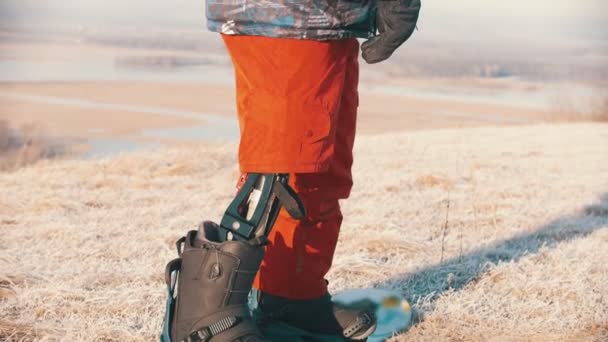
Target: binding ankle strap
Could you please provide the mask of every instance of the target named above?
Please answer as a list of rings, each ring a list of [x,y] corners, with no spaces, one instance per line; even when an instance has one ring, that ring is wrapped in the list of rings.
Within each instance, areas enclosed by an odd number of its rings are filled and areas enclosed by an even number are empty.
[[[205,342],[209,341],[212,337],[216,336],[229,329],[235,326],[239,322],[239,318],[234,316],[225,317],[206,327],[204,327],[194,332],[188,336],[187,340],[183,340],[182,342]]]

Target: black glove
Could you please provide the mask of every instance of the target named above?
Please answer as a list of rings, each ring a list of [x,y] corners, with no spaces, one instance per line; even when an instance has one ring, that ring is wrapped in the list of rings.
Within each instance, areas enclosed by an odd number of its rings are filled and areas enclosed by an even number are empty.
[[[390,57],[394,51],[408,39],[416,28],[416,24],[418,19],[421,6],[421,0],[377,0],[377,8],[376,19],[379,35],[371,38],[362,44],[362,57],[366,62],[371,64],[380,62]]]

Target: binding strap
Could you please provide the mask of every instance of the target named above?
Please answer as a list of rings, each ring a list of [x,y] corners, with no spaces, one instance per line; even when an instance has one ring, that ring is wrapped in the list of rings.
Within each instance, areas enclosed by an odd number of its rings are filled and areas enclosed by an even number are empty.
[[[220,222],[220,234],[219,241],[235,240],[248,241],[263,235],[267,237],[282,206],[294,219],[301,219],[305,217],[306,213],[303,203],[296,193],[288,184],[289,174],[269,174],[249,173],[245,179],[235,197],[226,210]]]
[[[300,198],[290,186],[284,183],[280,180],[276,180],[273,186],[273,191],[276,196],[279,200],[281,204],[289,214],[292,218],[299,220],[305,217],[305,209],[303,204]]]
[[[235,326],[239,322],[239,318],[234,316],[228,316],[230,317],[225,317],[206,327],[204,327],[194,332],[188,336],[187,340],[183,340],[182,342],[205,342],[209,341],[212,337],[216,336],[229,329]]]

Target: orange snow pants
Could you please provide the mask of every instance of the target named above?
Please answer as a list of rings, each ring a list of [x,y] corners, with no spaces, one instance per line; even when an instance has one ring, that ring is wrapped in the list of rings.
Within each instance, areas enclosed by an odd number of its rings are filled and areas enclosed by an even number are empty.
[[[241,173],[289,173],[291,184],[301,198],[307,211],[307,217],[300,221],[292,219],[283,209],[280,213],[270,235],[265,257],[255,280],[254,287],[264,292],[293,299],[308,299],[320,297],[328,291],[324,277],[330,268],[338,238],[342,217],[338,200],[349,196],[352,185],[351,168],[353,161],[352,151],[355,136],[358,101],[358,59],[359,45],[356,39],[322,41],[287,39],[252,36],[222,36],[233,62],[236,78],[237,104],[240,129],[239,164]]]

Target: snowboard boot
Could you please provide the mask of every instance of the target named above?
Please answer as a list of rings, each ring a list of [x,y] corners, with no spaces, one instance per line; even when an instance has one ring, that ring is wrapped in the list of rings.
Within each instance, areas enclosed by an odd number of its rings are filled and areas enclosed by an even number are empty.
[[[330,295],[326,294],[320,298],[305,300],[294,300],[265,293],[258,292],[257,308],[255,315],[259,325],[263,325],[267,322],[279,322],[315,334],[341,336],[346,341],[365,341],[375,330],[377,324],[375,314],[375,308],[370,303],[359,305],[355,307],[346,307],[332,301]]]
[[[171,342],[196,342],[200,341],[221,342],[260,342],[265,341],[251,317],[248,305],[248,294],[252,287],[253,281],[264,256],[264,246],[258,239],[256,243],[237,241],[219,242],[219,226],[212,222],[203,222],[198,231],[190,231],[185,238],[178,241],[179,259],[173,260],[181,263],[177,277],[177,294],[171,320]],[[166,269],[172,268],[171,263]]]

